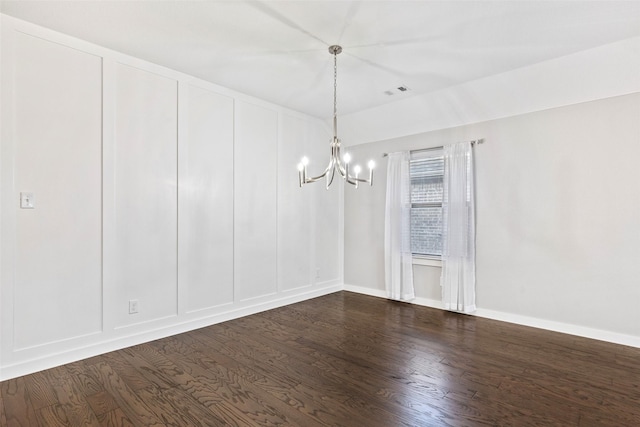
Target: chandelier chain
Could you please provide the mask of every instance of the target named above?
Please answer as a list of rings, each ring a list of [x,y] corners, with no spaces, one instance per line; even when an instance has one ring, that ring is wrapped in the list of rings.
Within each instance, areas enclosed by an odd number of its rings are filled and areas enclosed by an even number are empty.
[[[334,51],[334,103],[333,107],[334,125],[334,137],[338,136],[337,135],[337,53],[338,52]]]

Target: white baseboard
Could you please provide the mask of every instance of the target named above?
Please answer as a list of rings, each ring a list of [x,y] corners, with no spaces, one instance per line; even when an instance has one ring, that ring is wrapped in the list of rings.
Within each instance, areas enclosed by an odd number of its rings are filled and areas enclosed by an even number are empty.
[[[474,315],[480,317],[512,323],[556,332],[618,344],[633,347],[640,348],[640,337],[587,327],[560,322],[536,318],[486,309],[478,308]]]
[[[217,314],[153,330],[118,338],[110,341],[104,341],[78,348],[2,367],[0,374],[0,381],[6,380],[112,351],[181,333],[268,310],[343,290],[386,299],[386,291],[345,284],[328,283],[321,288],[294,294],[255,304],[248,307],[238,308]],[[541,319],[479,308],[473,315],[480,317],[598,340],[633,347],[640,348],[640,337]],[[437,309],[444,309],[441,301],[424,298],[417,298],[409,303]]]
[[[128,347],[186,332],[200,328],[235,319],[268,310],[336,292],[341,291],[343,287],[339,282],[324,282],[305,292],[298,292],[288,295],[280,295],[276,298],[239,308],[229,307],[229,310],[195,319],[177,323],[167,326],[115,338],[111,340],[101,341],[84,346],[57,353],[50,353],[40,357],[4,366],[0,371],[0,381],[7,380],[106,353]]]
[[[386,291],[374,289],[352,285],[344,284],[344,290],[376,297],[384,298],[387,299]],[[407,302],[412,304],[434,308],[443,309],[443,304],[439,301],[425,298],[418,297],[413,300]]]
[[[382,290],[374,289],[346,284],[344,284],[343,290],[366,295],[383,298],[387,298],[386,291]]]
[[[479,317],[495,320],[562,333],[633,347],[640,348],[640,337],[565,323],[491,310],[478,308],[476,312],[469,314]],[[385,290],[373,289],[346,284],[345,283],[344,290],[376,297],[387,298]],[[416,298],[408,303],[439,309],[444,309],[441,301],[422,298]]]

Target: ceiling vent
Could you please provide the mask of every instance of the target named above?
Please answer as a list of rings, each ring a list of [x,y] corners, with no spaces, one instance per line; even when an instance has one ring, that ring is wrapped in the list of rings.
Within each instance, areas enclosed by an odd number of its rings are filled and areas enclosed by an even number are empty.
[[[393,95],[402,93],[410,91],[410,87],[409,89],[407,86],[401,85],[403,86],[397,86],[399,87],[393,89],[384,91],[384,94],[388,96],[393,96]]]

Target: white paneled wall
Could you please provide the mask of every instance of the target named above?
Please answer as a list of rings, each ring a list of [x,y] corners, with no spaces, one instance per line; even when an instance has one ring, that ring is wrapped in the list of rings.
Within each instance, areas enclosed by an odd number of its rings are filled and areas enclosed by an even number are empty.
[[[184,85],[181,91],[186,93],[186,100],[183,104],[187,119],[183,128],[181,150],[179,154],[179,186],[180,190],[179,205],[179,277],[181,302],[186,312],[194,312],[233,302],[233,243],[234,205],[233,184],[234,106],[233,99],[194,85]]]
[[[113,192],[115,200],[115,227],[109,237],[114,239],[114,279],[107,291],[117,295],[112,299],[115,303],[115,323],[116,327],[177,315],[177,84],[175,80],[124,64],[116,64],[116,79],[114,138],[115,175]],[[138,302],[138,313],[129,314],[129,303],[132,299]]]
[[[245,102],[237,102],[235,110],[235,130],[234,177],[236,194],[244,196],[234,198],[235,220],[234,234],[235,238],[234,254],[235,300],[242,301],[276,293],[277,248],[276,235],[277,219],[276,215],[277,191],[276,185],[277,161],[278,116],[275,110]]]
[[[153,64],[148,63],[2,15],[1,134],[0,158],[1,186],[0,380],[89,356],[339,290],[342,286],[340,185],[328,192],[320,186],[297,187],[296,164],[303,153],[326,158],[328,133],[320,121]],[[35,195],[34,209],[20,209],[20,191]]]
[[[13,304],[14,348],[23,349],[97,332],[101,330],[101,122],[101,58],[25,34],[17,33],[15,39],[14,109],[13,132],[19,143],[14,143],[13,203],[8,207],[15,216],[15,259]],[[34,209],[20,209],[19,192],[32,192],[34,199]],[[42,319],[56,319],[52,323]],[[46,69],[46,80],[41,74]]]
[[[313,196],[313,188],[307,187],[300,189],[298,181],[298,173],[296,165],[304,155],[308,155],[308,139],[306,123],[303,119],[284,114],[281,118],[282,133],[280,136],[278,152],[278,202],[277,206],[278,214],[278,236],[277,240],[278,250],[278,286],[280,290],[287,291],[311,285],[315,279],[311,263],[312,258],[306,255],[315,250],[312,230]]]

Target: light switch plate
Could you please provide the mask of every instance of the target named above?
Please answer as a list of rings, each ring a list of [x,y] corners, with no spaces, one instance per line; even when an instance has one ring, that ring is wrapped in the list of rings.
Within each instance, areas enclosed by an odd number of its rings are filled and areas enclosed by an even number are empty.
[[[138,300],[129,300],[129,314],[134,314],[138,313],[139,308],[139,304]]]
[[[21,192],[20,195],[20,207],[23,209],[33,209],[35,208],[35,204],[34,193],[28,192]]]

